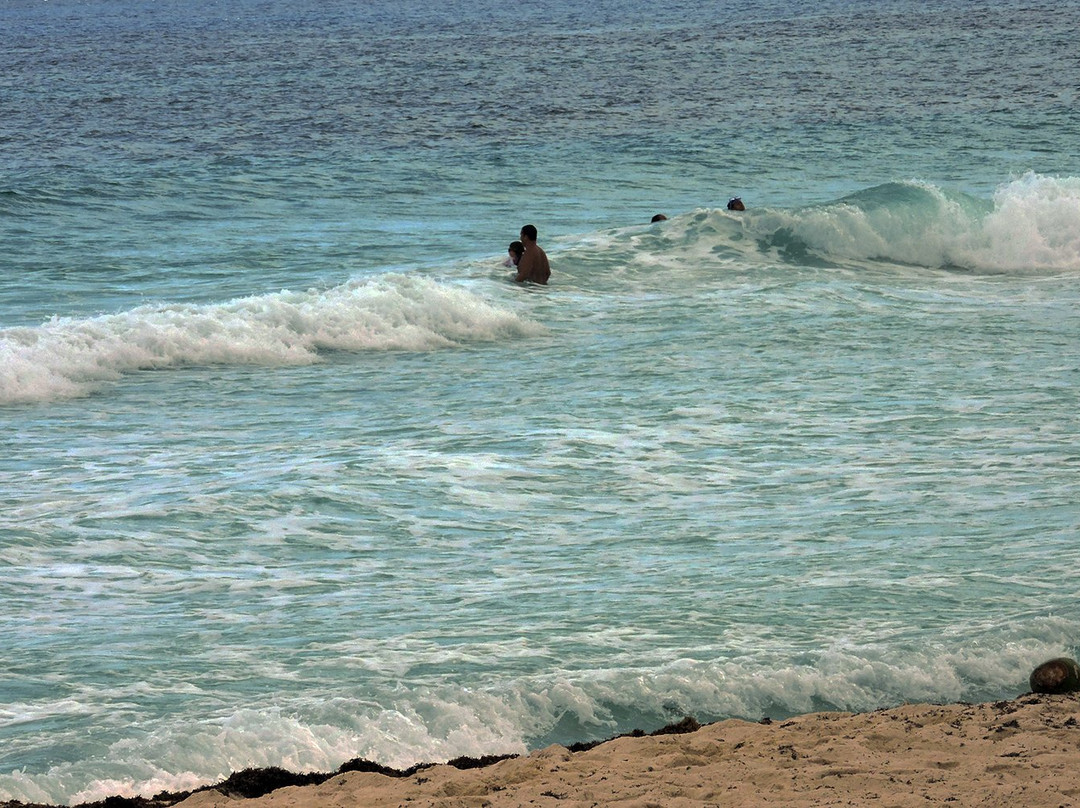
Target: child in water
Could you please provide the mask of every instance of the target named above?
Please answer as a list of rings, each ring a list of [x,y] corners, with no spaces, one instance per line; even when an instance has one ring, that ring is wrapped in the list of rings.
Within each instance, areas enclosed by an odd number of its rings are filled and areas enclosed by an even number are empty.
[[[524,252],[524,247],[521,241],[512,241],[508,247],[508,257],[504,262],[504,266],[509,267],[517,267]]]

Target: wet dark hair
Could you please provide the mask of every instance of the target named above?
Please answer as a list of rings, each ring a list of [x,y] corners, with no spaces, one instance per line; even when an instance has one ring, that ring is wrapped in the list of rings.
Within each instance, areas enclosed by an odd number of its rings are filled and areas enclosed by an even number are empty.
[[[662,221],[666,221],[667,219],[666,215],[662,214],[663,213],[659,213],[652,216],[651,223]]]
[[[537,228],[531,224],[527,224],[522,227],[520,232],[522,236],[526,237],[533,241],[537,240]]]
[[[740,197],[733,197],[728,201],[727,206],[727,210],[733,210],[740,211],[745,210],[745,206]]]
[[[524,245],[519,241],[512,241],[508,247],[508,251],[514,254],[519,260],[524,252]]]

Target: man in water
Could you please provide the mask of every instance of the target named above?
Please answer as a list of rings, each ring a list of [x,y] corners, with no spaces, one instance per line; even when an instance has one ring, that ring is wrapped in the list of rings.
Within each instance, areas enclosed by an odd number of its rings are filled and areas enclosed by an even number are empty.
[[[520,283],[527,281],[540,284],[547,284],[551,274],[549,262],[545,252],[536,244],[537,230],[534,225],[528,224],[521,228],[520,238],[524,246],[524,251],[519,261],[515,281]]]

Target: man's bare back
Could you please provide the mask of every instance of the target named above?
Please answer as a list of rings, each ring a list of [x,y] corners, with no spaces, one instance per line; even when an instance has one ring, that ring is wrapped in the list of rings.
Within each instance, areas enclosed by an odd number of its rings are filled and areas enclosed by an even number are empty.
[[[545,252],[536,243],[537,232],[535,227],[531,225],[525,225],[521,230],[520,236],[525,248],[517,267],[516,282],[530,282],[547,285],[551,272],[549,262]]]

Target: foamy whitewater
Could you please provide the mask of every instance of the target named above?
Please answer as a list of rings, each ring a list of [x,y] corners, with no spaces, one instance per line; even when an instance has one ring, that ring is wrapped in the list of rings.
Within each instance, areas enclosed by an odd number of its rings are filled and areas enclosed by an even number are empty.
[[[16,0],[0,7],[0,637],[0,799],[61,804],[193,788],[252,765],[328,771],[357,756],[395,767],[593,739],[693,716],[702,721],[1017,696],[1036,663],[1080,652],[1080,407],[1080,71],[1072,28],[1080,3],[1031,3],[1020,9],[876,2],[713,4],[689,12],[640,1],[527,8],[454,0],[436,16],[424,4],[235,0],[227,4]],[[504,249],[530,221],[554,265],[550,286],[511,284]]]

